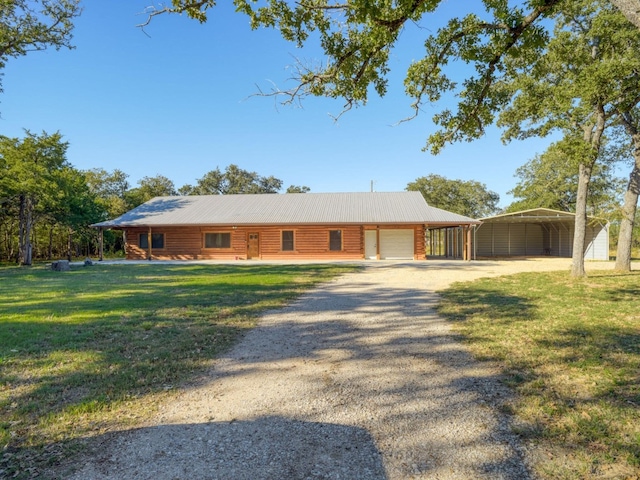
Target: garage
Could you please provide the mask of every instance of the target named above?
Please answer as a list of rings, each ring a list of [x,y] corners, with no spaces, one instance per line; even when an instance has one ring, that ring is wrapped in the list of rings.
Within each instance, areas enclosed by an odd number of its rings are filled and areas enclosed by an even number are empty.
[[[414,229],[380,229],[380,258],[393,260],[410,259],[414,258]]]

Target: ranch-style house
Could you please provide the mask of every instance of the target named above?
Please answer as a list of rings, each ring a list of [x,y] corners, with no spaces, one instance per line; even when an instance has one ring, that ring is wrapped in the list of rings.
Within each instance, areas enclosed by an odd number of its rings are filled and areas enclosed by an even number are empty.
[[[191,260],[209,259],[232,260],[283,260],[426,259],[428,232],[455,229],[459,236],[457,252],[461,258],[472,259],[472,229],[481,222],[467,217],[429,206],[419,192],[367,192],[356,193],[253,194],[157,197],[115,219],[92,225],[99,229],[119,229],[125,232],[126,259]]]

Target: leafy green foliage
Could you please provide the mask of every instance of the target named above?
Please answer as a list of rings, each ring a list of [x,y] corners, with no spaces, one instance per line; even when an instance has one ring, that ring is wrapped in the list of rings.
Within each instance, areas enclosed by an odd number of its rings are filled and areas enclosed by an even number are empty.
[[[125,201],[126,199],[127,210],[131,209],[148,201],[155,197],[162,196],[171,196],[177,194],[173,181],[167,177],[162,175],[157,175],[153,177],[144,176],[138,183],[140,187],[128,190],[124,195]]]
[[[90,190],[96,197],[107,213],[107,218],[115,218],[125,213],[129,208],[126,202],[126,195],[130,188],[127,174],[117,169],[109,172],[101,168],[95,168],[84,172],[87,184]]]
[[[260,176],[256,172],[252,172],[242,169],[232,163],[223,172],[218,168],[207,173],[197,181],[196,186],[186,185],[180,189],[180,193],[184,195],[247,194],[277,193],[282,186],[282,181],[272,176],[266,177]]]
[[[450,180],[438,175],[432,174],[425,177],[421,177],[408,184],[406,190],[413,191],[420,191],[429,205],[473,218],[481,218],[493,215],[499,211],[498,204],[500,199],[498,194],[487,189],[486,185],[476,181]]]
[[[437,153],[448,142],[473,139],[482,135],[486,125],[492,123],[496,112],[509,103],[511,95],[502,85],[505,79],[511,78],[516,59],[522,69],[537,57],[548,40],[548,33],[543,27],[543,20],[552,18],[558,8],[568,2],[561,0],[532,0],[510,4],[504,1],[484,0],[465,5],[469,11],[485,11],[453,19],[435,34],[425,34],[425,55],[408,65],[405,87],[416,116],[426,106],[453,92],[458,98],[457,110],[445,110],[435,114],[432,119],[442,129],[430,136],[426,147]],[[298,84],[289,91],[273,90],[272,95],[283,95],[286,103],[309,95],[342,98],[346,101],[345,109],[366,104],[370,93],[375,91],[380,97],[387,93],[389,60],[404,30],[414,23],[424,27],[425,32],[435,31],[427,16],[441,6],[442,0],[409,1],[359,0],[340,2],[329,0],[312,0],[292,3],[281,0],[235,0],[236,10],[250,16],[252,28],[269,27],[278,29],[283,37],[301,47],[316,41],[326,57],[323,62],[309,63],[298,61],[294,79]],[[150,16],[166,12],[188,13],[201,21],[205,20],[208,9],[214,6],[214,1],[173,0],[173,7],[151,12]],[[446,70],[458,60],[465,62],[476,72],[460,82],[449,76]]]
[[[302,186],[292,185],[287,188],[286,193],[306,193],[310,192],[310,188],[306,186]]]
[[[515,175],[519,180],[516,186],[510,192],[516,199],[505,211],[510,212],[538,208],[548,208],[562,211],[575,212],[578,181],[578,167],[579,159],[572,157],[575,153],[571,147],[571,143],[565,139],[554,143],[542,155],[537,155],[531,160],[517,169]],[[611,164],[605,161],[595,165],[590,184],[589,205],[590,215],[610,217],[615,214],[616,207],[624,187],[624,180],[614,176],[614,171]]]
[[[105,209],[87,183],[85,174],[72,167],[66,159],[67,143],[63,141],[61,133],[37,135],[27,131],[24,139],[0,137],[0,169],[4,173],[0,178],[0,197],[3,201],[3,214],[0,218],[0,229],[4,230],[6,259],[12,257],[22,264],[31,265],[33,256],[43,256],[45,248],[48,256],[52,256],[54,238],[65,231],[64,240],[56,242],[65,246],[57,248],[57,254],[69,255],[69,236],[73,234],[87,240],[95,236],[95,232],[88,228],[89,224],[102,220],[105,216]],[[45,233],[48,245],[38,242],[44,236],[37,233]],[[15,251],[13,245],[13,238],[17,239]],[[46,234],[42,227],[47,225]]]
[[[7,61],[10,57],[18,57],[26,55],[29,51],[42,50],[52,46],[57,49],[63,47],[72,48],[71,44],[73,25],[73,20],[81,14],[80,0],[1,0],[0,5],[0,70],[4,69]]]

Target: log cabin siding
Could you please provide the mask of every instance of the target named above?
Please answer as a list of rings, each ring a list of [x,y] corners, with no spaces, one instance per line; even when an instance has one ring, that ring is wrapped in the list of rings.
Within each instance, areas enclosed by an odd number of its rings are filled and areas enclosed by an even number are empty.
[[[425,259],[424,225],[302,225],[264,226],[257,225],[253,226],[224,227],[208,226],[184,227],[171,226],[165,227],[152,227],[151,232],[164,234],[164,249],[152,249],[151,258],[159,260],[234,260],[247,259],[248,233],[259,233],[259,259],[270,260],[298,259],[303,260],[355,260],[364,258],[364,230],[369,229],[414,229],[414,259]],[[147,259],[149,251],[139,247],[139,235],[148,233],[148,228],[126,228],[126,258],[134,260]],[[231,248],[204,248],[204,233],[231,233]],[[330,230],[340,230],[342,234],[342,249],[332,251],[329,247]],[[294,251],[282,251],[282,232],[287,230],[294,232]]]

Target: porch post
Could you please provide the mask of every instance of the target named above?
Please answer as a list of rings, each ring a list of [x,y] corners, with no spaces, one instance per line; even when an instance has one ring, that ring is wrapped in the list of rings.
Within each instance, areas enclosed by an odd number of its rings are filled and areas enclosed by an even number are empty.
[[[152,260],[152,231],[151,227],[149,227],[147,235],[148,247],[148,251],[147,260]]]

